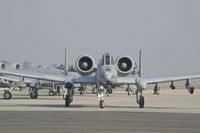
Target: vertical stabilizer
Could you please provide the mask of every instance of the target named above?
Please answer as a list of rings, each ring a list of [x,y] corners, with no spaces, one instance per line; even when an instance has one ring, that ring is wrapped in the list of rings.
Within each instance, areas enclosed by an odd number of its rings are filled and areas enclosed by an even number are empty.
[[[138,70],[139,77],[142,77],[142,53],[140,49],[139,58],[139,72]]]
[[[65,49],[65,54],[64,67],[64,72],[65,76],[68,75],[68,71],[67,58],[67,49]]]

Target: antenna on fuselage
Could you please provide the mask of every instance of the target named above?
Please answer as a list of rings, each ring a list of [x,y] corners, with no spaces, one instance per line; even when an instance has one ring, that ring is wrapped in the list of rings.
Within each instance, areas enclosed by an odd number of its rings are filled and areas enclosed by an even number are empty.
[[[142,53],[140,48],[139,59],[139,72],[138,70],[139,77],[142,77]]]
[[[65,49],[65,54],[64,67],[64,74],[65,76],[68,75],[68,71],[67,58],[67,49]]]

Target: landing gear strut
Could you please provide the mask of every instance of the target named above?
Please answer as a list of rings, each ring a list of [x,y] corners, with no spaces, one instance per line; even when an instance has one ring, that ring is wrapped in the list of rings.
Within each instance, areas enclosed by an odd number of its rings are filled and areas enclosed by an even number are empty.
[[[80,95],[83,95],[83,91],[85,91],[85,88],[82,84],[81,87],[80,86],[78,90],[80,91]]]
[[[154,93],[153,94],[159,95],[160,93],[159,92],[160,88],[158,84],[159,83],[156,83],[154,89]]]
[[[101,86],[97,85],[97,92],[98,90],[97,94],[99,101],[99,106],[102,110],[105,106],[105,103],[103,99],[103,94],[104,90],[103,86]]]
[[[175,86],[173,82],[173,80],[170,85],[170,88],[173,90],[175,90],[176,87]]]
[[[61,95],[60,92],[60,86],[56,86],[56,91],[55,88],[50,88],[49,91],[49,96],[60,95]]]
[[[130,95],[132,91],[132,90],[130,86],[129,84],[126,90],[127,93],[128,91],[128,95]]]
[[[42,87],[39,81],[37,82],[36,82],[34,86],[31,87],[30,85],[29,94],[31,99],[37,99],[38,97],[38,90],[42,88]]]

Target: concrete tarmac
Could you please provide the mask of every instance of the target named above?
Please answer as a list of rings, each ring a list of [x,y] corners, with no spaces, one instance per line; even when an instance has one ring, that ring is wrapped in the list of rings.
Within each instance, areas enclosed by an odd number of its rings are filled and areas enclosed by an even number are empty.
[[[64,107],[64,101],[61,96],[47,96],[47,90],[40,91],[38,99],[30,99],[26,91],[18,92],[13,92],[13,99],[7,100],[0,99],[0,133],[36,133],[34,132],[49,133],[53,132],[60,133],[98,133],[102,132],[109,133],[128,133],[132,132],[147,133],[157,133],[161,132],[166,133],[199,133],[200,131],[200,90],[197,88],[194,95],[187,94],[187,90],[179,88],[175,90],[165,89],[160,90],[161,95],[152,95],[152,89],[144,91],[145,101],[145,108],[142,109],[138,108],[134,95],[129,96],[123,91],[114,91],[113,94],[108,97],[105,96],[106,107],[103,109],[99,109],[97,97],[87,91],[83,96],[75,95],[73,104],[69,108]]]
[[[75,112],[71,111],[19,111],[2,111],[0,114],[0,132],[5,133],[66,133],[135,133],[161,133],[159,132],[168,133],[199,133],[200,129],[199,123],[200,121],[200,114],[166,113],[158,113],[148,112],[144,113],[136,112],[123,112],[101,111],[82,111],[84,112],[78,111]]]

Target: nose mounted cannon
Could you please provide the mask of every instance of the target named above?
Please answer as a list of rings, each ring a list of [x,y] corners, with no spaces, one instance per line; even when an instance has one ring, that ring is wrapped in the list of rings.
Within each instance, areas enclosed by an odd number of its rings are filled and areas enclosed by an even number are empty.
[[[118,74],[122,76],[126,76],[131,73],[133,72],[136,67],[135,63],[134,62],[131,57],[127,56],[120,56],[122,57],[118,57],[116,61],[116,67],[118,71]]]
[[[94,59],[90,56],[86,55],[82,56],[80,56],[76,61],[76,68],[79,74],[83,76],[87,76],[91,74],[92,74],[92,71],[93,73],[95,67],[95,63]]]

